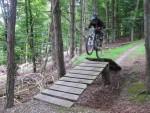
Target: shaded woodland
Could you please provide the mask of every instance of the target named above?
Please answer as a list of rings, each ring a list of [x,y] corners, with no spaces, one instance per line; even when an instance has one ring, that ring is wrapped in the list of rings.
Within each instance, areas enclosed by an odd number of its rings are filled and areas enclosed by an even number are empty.
[[[44,87],[46,77],[48,76],[47,71],[48,73],[57,72],[58,79],[59,78],[66,74],[66,70],[69,64],[71,64],[75,58],[85,53],[85,40],[87,33],[86,29],[88,26],[90,19],[95,11],[101,19],[105,24],[105,36],[104,41],[105,45],[112,44],[121,41],[129,42],[133,42],[140,39],[145,39],[146,61],[146,74],[147,76],[145,84],[147,88],[145,93],[150,92],[150,40],[150,0],[0,0],[0,61],[0,65],[5,67],[7,69],[5,74],[7,75],[6,95],[6,108],[10,108],[14,105],[15,91],[15,83],[17,76],[22,76],[23,71],[32,73],[39,74],[42,78],[42,83],[41,87]]]

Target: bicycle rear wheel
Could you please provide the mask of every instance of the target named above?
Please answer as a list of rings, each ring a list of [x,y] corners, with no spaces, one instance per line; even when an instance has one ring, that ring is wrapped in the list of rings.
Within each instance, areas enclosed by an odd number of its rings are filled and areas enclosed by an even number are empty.
[[[102,54],[102,49],[96,49],[96,56],[99,60],[101,58]]]
[[[98,59],[101,58],[102,54],[102,48],[103,38],[102,40],[100,36],[97,36],[96,39],[95,43],[96,45],[95,44],[96,49],[95,47],[96,52],[96,56]]]
[[[94,47],[94,41],[93,37],[89,36],[86,41],[86,52],[89,56],[90,55],[93,53]]]

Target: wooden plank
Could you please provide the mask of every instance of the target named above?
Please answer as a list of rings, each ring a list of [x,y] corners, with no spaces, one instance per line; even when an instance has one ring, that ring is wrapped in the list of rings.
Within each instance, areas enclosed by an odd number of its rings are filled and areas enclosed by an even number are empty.
[[[63,81],[58,81],[54,83],[57,84],[61,84],[59,85],[69,86],[73,87],[80,88],[84,89],[88,87],[87,86],[86,84],[76,83]]]
[[[86,63],[82,63],[78,66],[91,67],[104,68],[105,67],[109,64],[105,62],[98,64],[92,64]]]
[[[73,94],[78,94],[78,95],[82,93],[84,90],[85,89],[73,88],[75,87],[70,87],[59,85],[54,84],[54,85],[49,88],[49,89],[53,89],[53,90],[65,92]]]
[[[103,65],[107,64],[106,65],[110,63],[108,62],[103,62],[95,61],[91,61],[87,60],[89,61],[85,61],[82,63],[91,64],[105,64]]]
[[[88,84],[90,84],[94,81],[92,80],[80,79],[75,78],[63,77],[59,80],[63,81],[67,81],[79,83]]]
[[[69,71],[69,73],[78,74],[82,74],[87,75],[96,76],[100,74],[100,72],[90,71],[79,70],[75,70],[73,69]]]
[[[94,80],[98,77],[97,76],[93,76],[80,74],[74,74],[70,73],[72,74],[67,74],[64,76],[69,77],[78,78],[81,79],[79,78],[84,79]]]
[[[34,99],[40,100],[46,102],[54,104],[65,107],[69,107],[68,108],[72,106],[72,105],[75,103],[68,100],[61,99],[49,96],[41,94],[39,94],[35,96]]]
[[[76,101],[77,100],[79,96],[74,94],[71,94],[63,92],[56,91],[48,89],[44,90],[40,93],[45,94],[51,96],[55,96],[59,98],[60,96],[62,98],[71,100]]]
[[[86,60],[82,62],[85,63],[87,63],[90,64],[88,63],[93,64],[100,64],[104,62],[94,61]],[[106,63],[107,63],[107,62],[106,61]]]
[[[97,64],[91,63],[86,62],[84,63],[79,64],[82,66],[89,67],[97,67],[100,68],[105,67],[109,64],[107,62],[95,63]]]
[[[76,66],[76,67],[72,69],[76,70],[80,70],[93,71],[102,72],[103,68],[91,67],[78,66]]]

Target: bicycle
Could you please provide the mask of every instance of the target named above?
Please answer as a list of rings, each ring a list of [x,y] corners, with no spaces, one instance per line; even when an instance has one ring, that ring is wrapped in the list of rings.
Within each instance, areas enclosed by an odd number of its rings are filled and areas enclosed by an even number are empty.
[[[100,57],[102,53],[102,47],[104,34],[101,29],[96,29],[94,28],[90,34],[88,36],[86,40],[86,52],[88,55],[92,55],[92,54],[95,49],[96,53],[96,57],[98,58],[102,58]]]

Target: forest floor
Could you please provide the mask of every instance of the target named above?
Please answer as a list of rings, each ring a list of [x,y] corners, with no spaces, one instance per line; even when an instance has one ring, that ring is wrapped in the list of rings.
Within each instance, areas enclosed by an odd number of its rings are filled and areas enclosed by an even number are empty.
[[[145,76],[145,58],[144,54],[138,54],[138,56],[135,52],[139,48],[135,47],[133,47],[137,49],[133,49],[130,52],[131,48],[129,51],[122,55],[123,59],[121,59],[121,63],[122,69],[120,72],[115,72],[111,71],[111,85],[106,87],[105,88],[102,84],[102,79],[98,78],[94,83],[87,88],[81,96],[76,104],[71,108],[65,108],[46,103],[31,99],[31,100],[22,104],[15,106],[15,107],[4,112],[1,108],[2,108],[3,104],[4,103],[0,102],[0,113],[52,113],[150,113],[150,97],[145,96],[138,96],[138,93],[141,92],[140,87],[143,90],[142,84],[144,80]],[[135,91],[137,87],[140,91]],[[129,52],[131,53],[133,54],[129,54]],[[125,54],[128,54],[128,56],[126,55]]]

